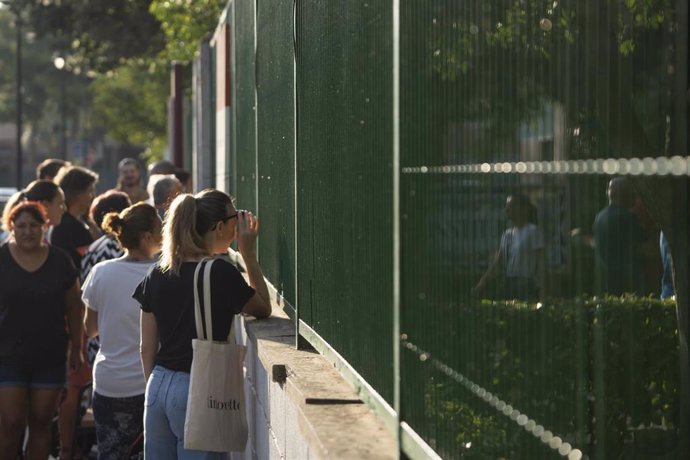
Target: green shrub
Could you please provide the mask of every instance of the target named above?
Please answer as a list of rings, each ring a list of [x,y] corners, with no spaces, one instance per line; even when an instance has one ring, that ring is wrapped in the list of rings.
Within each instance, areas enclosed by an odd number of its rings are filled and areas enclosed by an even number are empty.
[[[485,300],[477,305],[455,305],[452,314],[452,347],[436,350],[419,345],[437,359],[513,406],[585,453],[597,457],[620,458],[638,442],[640,449],[665,451],[672,448],[667,438],[676,436],[679,413],[679,348],[675,303],[651,298],[625,297],[581,298],[550,301],[543,305],[516,301],[504,302]],[[434,430],[449,431],[445,436],[433,435],[439,451],[448,456],[476,457],[471,453],[510,458],[531,458],[550,449],[524,441],[524,430],[442,372],[432,373],[417,368],[429,365],[434,360],[405,359],[403,369],[424,379],[425,415],[420,432]],[[667,435],[644,435],[645,431],[661,431]]]

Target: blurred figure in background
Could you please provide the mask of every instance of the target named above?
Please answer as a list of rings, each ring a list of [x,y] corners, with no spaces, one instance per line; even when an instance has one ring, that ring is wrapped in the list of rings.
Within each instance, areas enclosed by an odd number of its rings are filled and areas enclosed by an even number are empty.
[[[36,171],[36,178],[40,180],[46,180],[53,181],[55,177],[58,173],[61,168],[72,165],[65,160],[50,158],[43,161],[37,166]]]
[[[661,261],[663,266],[663,270],[661,282],[661,291],[660,298],[665,299],[673,297],[675,293],[672,270],[673,268],[671,255],[667,240],[663,232],[660,232],[659,242]]]
[[[146,189],[149,196],[148,203],[154,206],[153,190],[156,183],[162,176],[170,175],[174,175],[176,168],[172,163],[166,160],[161,160],[149,165],[148,173],[149,175]]]
[[[519,193],[509,195],[506,201],[506,214],[513,225],[502,234],[499,248],[490,266],[474,288],[474,292],[480,293],[486,288],[488,283],[497,273],[501,272],[503,276],[503,298],[508,299],[536,300],[542,298],[545,294],[544,241],[543,235],[534,222],[536,218],[536,210],[526,195]]]
[[[174,174],[176,170],[175,166],[170,161],[166,160],[159,160],[149,165],[148,172],[149,178],[154,175],[161,174]]]
[[[134,203],[145,201],[150,197],[143,187],[142,180],[142,170],[138,161],[133,158],[125,158],[118,163],[118,182],[115,189],[116,190],[124,192],[128,195],[131,202]]]
[[[631,211],[636,199],[636,194],[629,180],[622,177],[611,179],[607,187],[608,206],[598,213],[593,226],[595,246],[595,255],[597,278],[597,292],[601,294],[610,294],[618,296],[624,293],[632,293],[639,294],[642,287],[643,273],[643,257],[644,233],[638,219]]]
[[[183,193],[183,187],[179,180],[173,175],[157,175],[152,176],[153,180],[152,196],[154,205],[161,220],[165,220],[165,214],[169,208],[173,200],[181,193]]]
[[[174,173],[175,177],[179,180],[182,186],[182,193],[193,193],[193,187],[191,173],[181,168],[177,168]]]

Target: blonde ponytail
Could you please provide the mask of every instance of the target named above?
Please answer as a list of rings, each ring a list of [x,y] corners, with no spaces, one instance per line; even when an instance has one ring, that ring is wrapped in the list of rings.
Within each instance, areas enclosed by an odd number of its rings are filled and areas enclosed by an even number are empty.
[[[197,206],[195,197],[189,194],[180,195],[174,200],[169,209],[163,231],[163,243],[160,264],[161,269],[164,273],[169,272],[178,276],[183,259],[207,255],[209,251],[206,247],[203,237],[196,232]]]

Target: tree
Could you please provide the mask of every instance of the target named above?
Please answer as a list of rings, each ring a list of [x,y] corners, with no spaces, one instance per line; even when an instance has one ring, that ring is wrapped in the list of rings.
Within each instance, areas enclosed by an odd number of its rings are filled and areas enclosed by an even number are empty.
[[[91,0],[52,2],[33,0],[28,5],[31,24],[39,35],[55,37],[69,54],[73,67],[89,71],[102,73],[123,64],[129,59],[142,57],[149,58],[154,57],[165,48],[165,41],[159,21],[149,13],[150,0]]]
[[[172,61],[177,61],[189,63],[193,60],[203,37],[212,33],[227,2],[223,0],[182,0],[170,1],[152,0],[150,10],[154,17],[161,23],[166,39],[166,57]]]
[[[168,67],[164,60],[148,60],[141,59],[130,61],[114,70],[108,72],[95,78],[90,87],[93,97],[93,123],[101,127],[113,139],[121,142],[142,145],[147,148],[147,156],[160,157],[166,142],[166,122],[167,118],[166,103],[167,99]]]

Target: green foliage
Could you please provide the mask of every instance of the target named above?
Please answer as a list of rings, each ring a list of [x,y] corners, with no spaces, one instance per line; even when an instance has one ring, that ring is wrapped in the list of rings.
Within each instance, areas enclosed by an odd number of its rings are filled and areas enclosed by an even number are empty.
[[[166,45],[159,21],[149,13],[150,0],[89,0],[87,1],[53,2],[34,1],[28,3],[29,13],[34,30],[41,35],[55,37],[61,41],[61,47],[69,52],[73,67],[86,71],[105,72],[125,63],[129,59],[143,57],[155,57]]]
[[[68,116],[76,111],[79,105],[88,102],[88,94],[85,94],[85,81],[83,77],[61,72],[55,68],[53,61],[56,42],[54,38],[38,36],[25,27],[23,37],[22,55],[23,117],[25,124],[34,127],[45,119],[47,115],[57,111],[60,97],[60,87],[62,78],[67,78],[66,93],[66,112]],[[16,33],[14,15],[7,10],[0,8],[0,122],[14,122],[16,114]]]
[[[590,455],[596,452],[595,445],[606,440],[606,458],[624,458],[631,447],[668,452],[678,435],[679,405],[679,342],[675,302],[628,296],[627,297],[581,298],[554,301],[543,305],[516,301],[510,302],[482,301],[480,305],[456,307],[453,320],[458,339],[451,367],[466,377]],[[425,393],[426,430],[447,432],[446,445],[437,447],[451,457],[456,451],[469,458],[494,458],[501,455],[511,458],[536,458],[549,450],[528,440],[533,437],[516,424],[443,374],[438,373],[426,380]]]
[[[61,2],[26,2],[27,14],[32,28],[42,37],[51,38],[53,48],[62,54],[67,53],[70,72],[87,74],[94,79],[89,89],[94,98],[92,125],[117,141],[144,145],[148,148],[145,155],[152,159],[160,157],[166,142],[167,99],[169,91],[169,60],[191,62],[203,36],[213,32],[226,1],[205,1],[97,0]],[[0,118],[3,112],[8,95],[0,98]],[[9,73],[2,72],[0,76],[0,89],[3,85]],[[0,53],[3,49],[12,40],[1,40]],[[5,34],[12,31],[3,27],[0,33]],[[12,91],[1,91],[5,96]],[[37,97],[41,102],[47,98]],[[38,70],[37,75],[45,73]]]
[[[165,61],[139,60],[132,60],[114,70],[108,72],[95,78],[91,85],[91,90],[94,94],[93,111],[93,123],[107,130],[110,137],[121,142],[145,145],[148,150],[148,154],[154,158],[160,156],[166,141],[166,111],[168,72],[168,66]]]
[[[171,60],[188,63],[192,61],[203,37],[212,33],[227,2],[223,0],[152,0],[150,7],[150,13],[161,23],[166,39],[166,57]]]

